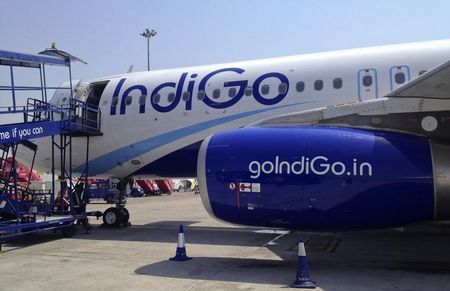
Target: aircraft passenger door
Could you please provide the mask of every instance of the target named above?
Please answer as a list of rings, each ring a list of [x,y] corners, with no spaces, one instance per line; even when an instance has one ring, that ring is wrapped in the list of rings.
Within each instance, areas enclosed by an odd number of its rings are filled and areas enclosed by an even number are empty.
[[[363,69],[358,72],[358,100],[361,101],[378,98],[378,88],[377,71],[374,69],[369,68],[367,69]]]
[[[103,92],[105,88],[109,81],[104,81],[106,82],[102,82],[91,84],[87,98],[85,102],[90,105],[92,105],[96,107],[99,107],[100,100]],[[99,118],[98,113],[94,110],[92,110],[86,109],[85,115],[86,121],[86,125],[92,129],[96,129],[98,126]]]
[[[101,96],[105,88],[109,81],[103,81],[105,82],[92,83],[89,89],[89,93],[85,102],[88,104],[95,106],[99,106],[99,101],[100,103]]]
[[[395,66],[390,68],[390,87],[391,91],[396,89],[404,84],[410,80],[410,71],[409,67],[405,65],[400,65],[402,66]]]

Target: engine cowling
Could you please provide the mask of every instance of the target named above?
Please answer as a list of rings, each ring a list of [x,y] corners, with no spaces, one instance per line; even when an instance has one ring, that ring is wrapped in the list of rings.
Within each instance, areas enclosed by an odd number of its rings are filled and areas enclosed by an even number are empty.
[[[423,137],[394,132],[377,131],[330,127],[262,127],[237,129],[215,134],[204,141],[200,149],[197,168],[201,195],[205,207],[211,215],[221,220],[236,224],[309,230],[352,230],[393,227],[426,220],[441,220],[450,218],[450,146],[434,143]]]

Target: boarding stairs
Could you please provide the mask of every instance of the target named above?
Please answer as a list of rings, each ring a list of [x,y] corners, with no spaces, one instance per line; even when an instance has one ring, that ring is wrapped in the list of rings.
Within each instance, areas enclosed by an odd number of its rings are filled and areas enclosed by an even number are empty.
[[[68,189],[74,189],[72,173],[72,138],[86,139],[86,169],[77,182],[82,181],[83,175],[88,177],[88,150],[90,137],[101,135],[100,127],[101,113],[99,108],[76,99],[72,98],[72,81],[69,88],[47,86],[45,70],[48,66],[67,67],[70,81],[71,79],[70,63],[76,58],[66,53],[62,55],[67,57],[55,57],[50,55],[60,51],[52,50],[42,52],[43,55],[32,55],[0,50],[0,65],[9,66],[11,75],[11,85],[5,86],[0,86],[0,91],[10,91],[12,99],[9,106],[0,107],[0,115],[2,123],[0,128],[0,246],[8,238],[49,229],[61,229],[71,231],[74,227],[74,222],[81,219],[86,219],[86,210],[75,212],[71,192],[67,198],[69,207],[57,207],[56,202],[55,176],[60,176],[60,184],[67,179],[71,181]],[[52,189],[47,191],[30,189],[31,176],[25,182],[19,182],[18,177],[16,159],[17,154],[22,151],[22,146],[31,151],[33,159],[30,168],[30,176],[34,165],[34,161],[38,147],[34,141],[40,138],[51,139]],[[16,86],[14,78],[14,67],[21,67],[38,70],[41,82],[41,86]],[[47,93],[49,89],[55,90],[64,89],[70,91],[68,102],[61,106],[56,106],[48,102]],[[19,91],[36,92],[40,98],[28,98],[25,105],[18,105],[19,100],[16,96]],[[55,162],[55,152],[59,152],[59,160]],[[55,163],[60,167],[60,173],[57,175]]]

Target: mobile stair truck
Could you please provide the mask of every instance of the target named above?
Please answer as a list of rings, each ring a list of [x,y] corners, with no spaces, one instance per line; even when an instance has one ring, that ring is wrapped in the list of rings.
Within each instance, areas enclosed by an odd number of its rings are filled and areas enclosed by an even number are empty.
[[[74,235],[78,221],[87,227],[87,215],[93,213],[86,213],[86,200],[83,196],[83,182],[88,176],[88,159],[89,137],[100,134],[100,114],[99,108],[72,98],[72,80],[69,87],[49,87],[46,78],[47,70],[63,70],[68,73],[67,79],[71,80],[71,62],[80,60],[65,52],[54,49],[48,49],[38,54],[29,54],[0,50],[0,67],[3,81],[7,76],[11,81],[0,86],[0,245],[11,238],[47,230],[62,230],[63,235]],[[17,174],[17,161],[22,153],[27,153],[27,157],[31,157],[30,176],[33,169],[36,154],[39,149],[33,140],[40,138],[51,138],[52,188],[47,191],[30,189],[30,181],[19,184]],[[86,168],[78,180],[72,177],[72,147],[71,143],[73,138],[86,140]],[[15,76],[25,70],[37,74],[40,85],[26,86],[18,85]],[[61,106],[53,106],[47,101],[48,94],[53,90],[67,90],[68,102]],[[60,183],[60,194],[55,193],[55,184]],[[59,173],[56,173],[56,162],[59,167]],[[61,177],[56,181],[55,176]],[[58,161],[54,156],[59,156]]]

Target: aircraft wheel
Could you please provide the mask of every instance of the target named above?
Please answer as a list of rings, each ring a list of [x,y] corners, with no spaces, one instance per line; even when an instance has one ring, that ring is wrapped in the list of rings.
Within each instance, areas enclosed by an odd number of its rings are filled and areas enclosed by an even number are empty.
[[[103,225],[107,227],[116,227],[120,225],[121,221],[123,216],[121,210],[115,207],[110,207],[104,212],[103,217]]]
[[[129,222],[130,214],[129,216],[129,212],[125,207],[121,209],[122,213],[122,222],[124,226],[127,226]]]

